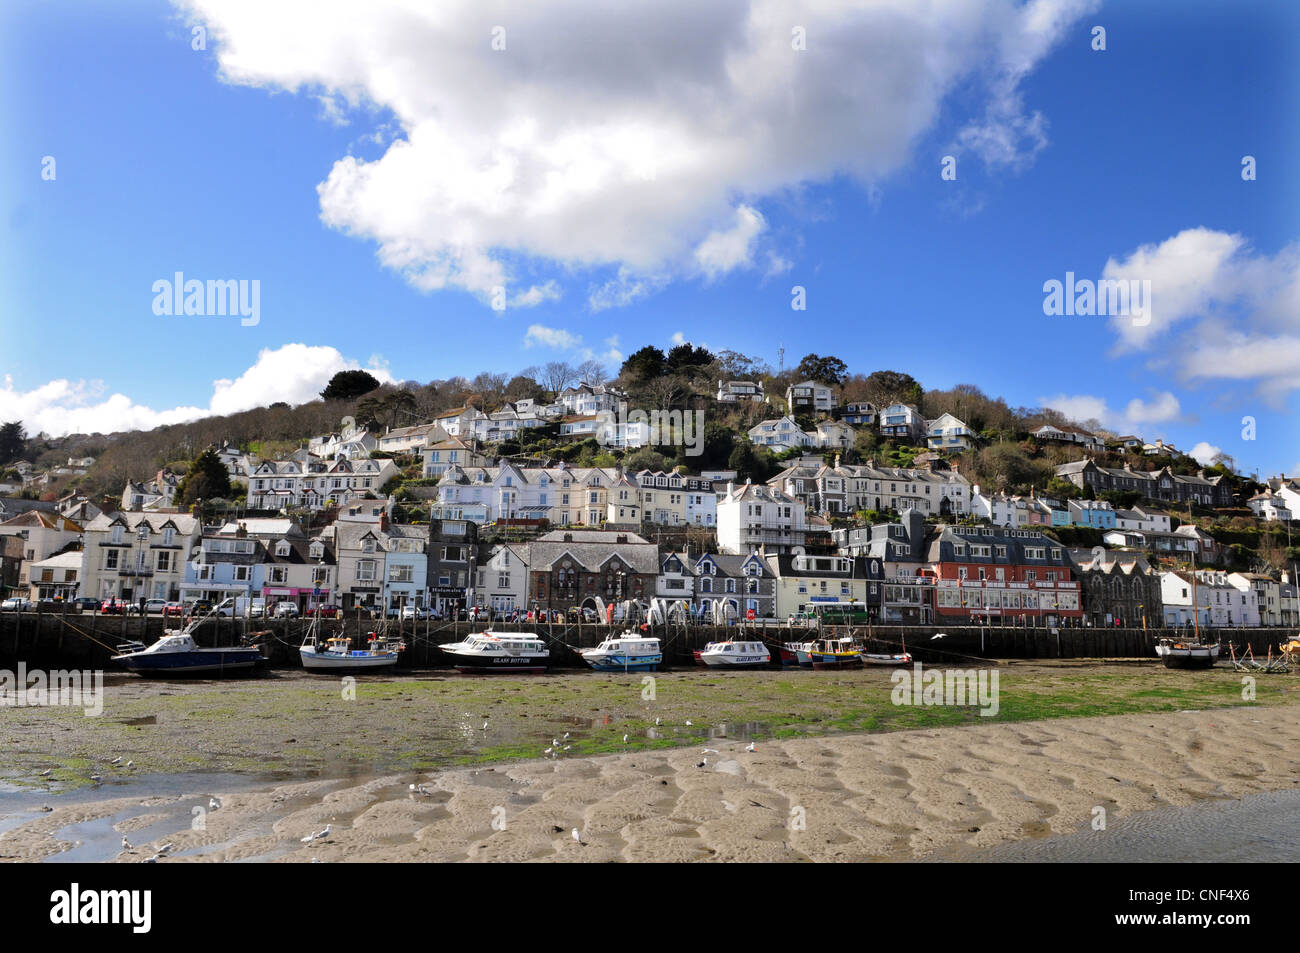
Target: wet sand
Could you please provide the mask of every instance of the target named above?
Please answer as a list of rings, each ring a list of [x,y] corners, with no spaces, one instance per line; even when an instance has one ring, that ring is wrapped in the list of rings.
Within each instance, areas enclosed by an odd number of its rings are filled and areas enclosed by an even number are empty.
[[[398,772],[363,778],[324,778],[223,792],[216,780],[187,795],[141,796],[129,781],[96,799],[26,810],[0,827],[0,858],[37,861],[79,849],[78,859],[144,862],[166,843],[174,845],[158,862],[215,861],[832,861],[965,859],[997,845],[1087,830],[1098,806],[1114,821],[1163,807],[1192,805],[1300,787],[1300,709],[1291,703],[1271,706],[965,725],[930,729],[757,741],[751,753],[743,740],[711,739],[676,748],[594,756],[560,755],[499,765]],[[194,829],[193,810],[214,794],[222,803]],[[329,836],[302,842],[329,825]],[[134,849],[119,848],[124,833]]]

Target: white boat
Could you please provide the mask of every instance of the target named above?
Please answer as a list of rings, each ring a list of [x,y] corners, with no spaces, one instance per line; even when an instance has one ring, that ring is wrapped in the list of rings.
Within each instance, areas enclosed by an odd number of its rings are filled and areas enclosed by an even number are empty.
[[[1157,641],[1155,652],[1163,661],[1166,668],[1202,669],[1212,667],[1218,660],[1221,648],[1218,643],[1208,644],[1190,640],[1182,640],[1170,638],[1162,638]]]
[[[316,631],[317,619],[313,619],[306,639],[300,649],[300,656],[305,669],[312,671],[347,671],[358,672],[389,668],[395,665],[401,652],[405,647],[402,641],[371,633],[365,650],[353,650],[351,643],[351,638],[342,634],[327,638],[322,645]]]
[[[882,665],[886,666],[911,664],[913,660],[910,653],[904,652],[891,654],[883,653],[862,653],[862,661],[868,665]]]
[[[643,636],[631,631],[626,631],[621,636],[609,636],[595,648],[580,651],[581,656],[597,671],[651,671],[657,669],[663,658],[660,640],[656,637]]]
[[[766,667],[771,661],[770,651],[762,641],[744,641],[728,640],[708,643],[698,656],[698,660],[707,666],[725,668],[739,668]]]
[[[544,672],[549,664],[549,650],[539,635],[528,633],[499,633],[486,631],[468,635],[463,641],[439,646],[440,650],[461,673],[525,673]]]

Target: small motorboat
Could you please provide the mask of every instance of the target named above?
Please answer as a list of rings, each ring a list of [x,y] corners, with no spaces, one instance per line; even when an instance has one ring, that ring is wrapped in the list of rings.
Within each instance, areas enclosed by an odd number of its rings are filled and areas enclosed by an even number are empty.
[[[883,653],[862,653],[862,660],[865,665],[872,665],[890,666],[911,664],[913,660],[909,652],[904,651],[900,653],[889,654]]]
[[[458,671],[468,674],[509,673],[544,673],[548,667],[550,653],[543,640],[535,634],[523,633],[497,633],[486,631],[468,635],[463,641],[438,646]]]
[[[203,616],[194,618],[181,630],[169,630],[154,644],[146,648],[142,642],[135,641],[122,644],[111,659],[130,671],[146,677],[171,677],[195,675],[218,675],[246,673],[262,665],[266,661],[261,649],[258,645],[204,648],[198,645],[193,636],[194,631],[202,621],[233,601],[228,598]]]
[[[350,637],[341,634],[325,639],[323,647],[313,632],[309,632],[308,638],[300,648],[300,656],[304,666],[308,671],[359,672],[388,668],[394,666],[405,646],[402,641],[371,633],[365,650],[353,650]]]
[[[862,652],[853,640],[847,637],[837,639],[825,638],[813,641],[809,650],[812,667],[816,669],[836,669],[861,667],[863,663]]]
[[[1166,637],[1158,640],[1155,647],[1155,651],[1158,657],[1162,658],[1166,668],[1177,669],[1203,669],[1212,667],[1219,658],[1221,647],[1218,643],[1208,643],[1192,640],[1170,638]]]
[[[582,650],[580,654],[591,667],[598,671],[652,671],[658,668],[663,658],[660,640],[656,637],[643,636],[628,630],[621,635],[608,637],[593,649]]]
[[[744,641],[728,640],[708,643],[698,656],[698,660],[708,667],[731,668],[752,668],[765,667],[770,663],[771,653],[762,641]]]

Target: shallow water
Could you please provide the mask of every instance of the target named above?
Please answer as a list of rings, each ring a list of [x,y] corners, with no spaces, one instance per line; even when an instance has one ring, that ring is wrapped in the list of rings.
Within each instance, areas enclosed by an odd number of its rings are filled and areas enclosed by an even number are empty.
[[[1121,818],[1111,817],[1104,832],[1088,828],[1078,833],[1021,841],[986,850],[930,859],[1005,863],[1044,862],[1197,863],[1300,862],[1300,789],[1256,794],[1239,799],[1207,802],[1185,807],[1158,808]]]

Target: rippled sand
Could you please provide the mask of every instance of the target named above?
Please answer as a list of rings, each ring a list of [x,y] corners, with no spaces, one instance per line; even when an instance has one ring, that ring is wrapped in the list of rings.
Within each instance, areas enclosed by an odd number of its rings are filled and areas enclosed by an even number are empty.
[[[1099,805],[1115,820],[1158,807],[1293,788],[1300,784],[1300,731],[1294,706],[1044,721],[768,742],[749,752],[743,742],[714,742],[690,748],[387,776],[359,782],[320,780],[225,795],[199,831],[185,827],[102,859],[143,861],[164,841],[174,844],[163,864],[189,860],[380,861],[667,861],[912,860],[1086,829]],[[10,859],[42,859],[72,846],[57,835],[69,825],[119,817],[115,830],[128,833],[155,821],[164,802],[175,816],[188,817],[188,798],[134,798],[60,807],[0,834],[0,854]],[[301,841],[330,825],[329,837]],[[422,783],[428,793],[409,792],[411,783]]]

